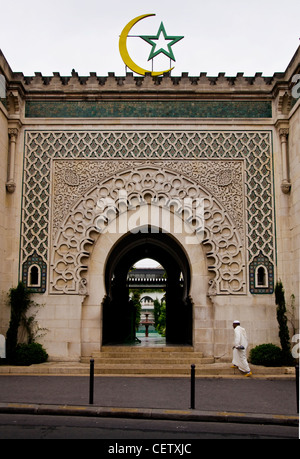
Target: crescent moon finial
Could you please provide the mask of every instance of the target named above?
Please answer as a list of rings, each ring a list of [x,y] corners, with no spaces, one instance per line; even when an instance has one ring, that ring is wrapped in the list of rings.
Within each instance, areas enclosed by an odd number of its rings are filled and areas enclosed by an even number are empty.
[[[127,46],[127,38],[131,29],[136,23],[145,18],[151,16],[156,16],[152,13],[150,14],[145,14],[137,17],[131,20],[124,28],[121,33],[119,40],[119,51],[122,58],[126,66],[132,70],[133,72],[144,76],[146,73],[150,73],[153,76],[158,76],[171,71],[174,67],[170,68],[170,69],[153,72],[145,69],[137,65],[131,58],[128,51]]]

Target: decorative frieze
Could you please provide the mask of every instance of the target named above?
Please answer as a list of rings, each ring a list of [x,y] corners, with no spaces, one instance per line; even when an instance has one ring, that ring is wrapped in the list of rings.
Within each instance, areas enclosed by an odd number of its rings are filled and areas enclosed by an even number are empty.
[[[29,118],[125,118],[129,117],[134,118],[236,118],[272,118],[272,105],[270,101],[217,101],[213,100],[199,101],[175,101],[170,100],[166,103],[165,101],[131,101],[133,100],[119,101],[108,100],[106,101],[69,101],[34,100],[26,102],[25,112],[25,116]]]

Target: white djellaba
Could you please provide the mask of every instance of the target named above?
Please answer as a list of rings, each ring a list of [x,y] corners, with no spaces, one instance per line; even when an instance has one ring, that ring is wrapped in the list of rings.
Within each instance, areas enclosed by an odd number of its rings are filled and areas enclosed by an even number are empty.
[[[247,375],[251,375],[252,374],[247,360],[247,356],[246,351],[247,353],[248,342],[246,332],[244,328],[240,326],[240,322],[236,319],[233,323],[234,331],[234,336],[233,357],[232,364],[236,367]]]

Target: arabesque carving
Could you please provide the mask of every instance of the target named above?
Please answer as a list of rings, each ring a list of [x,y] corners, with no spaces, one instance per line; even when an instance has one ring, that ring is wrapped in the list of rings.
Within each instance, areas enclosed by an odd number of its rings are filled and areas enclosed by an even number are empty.
[[[52,258],[53,237],[57,236],[59,230],[80,200],[89,190],[106,180],[131,169],[134,165],[153,165],[189,179],[209,195],[214,197],[238,233],[249,263],[262,251],[269,259],[271,263],[275,263],[272,181],[272,144],[270,131],[250,131],[236,130],[224,131],[192,130],[152,130],[142,129],[132,130],[105,129],[99,130],[27,130],[25,134],[24,157],[24,175],[22,195],[22,218],[20,263],[21,269],[31,255],[36,251],[50,271],[50,262]]]
[[[193,229],[198,236],[197,243],[202,242],[206,247],[209,271],[213,274],[217,294],[246,294],[244,230],[243,221],[244,210],[243,201],[243,161],[214,161],[210,162],[190,161],[91,161],[87,160],[73,161],[55,161],[54,171],[55,179],[54,187],[53,226],[56,232],[52,250],[51,269],[51,293],[62,293],[77,294],[81,291],[82,279],[88,269],[89,248],[113,220],[121,213],[146,204],[159,205],[180,216],[193,225]],[[192,204],[188,209],[186,203],[201,202],[203,206],[203,214],[199,214]],[[73,170],[73,181],[70,182],[70,170]],[[228,187],[227,194],[223,187]],[[126,233],[129,228],[123,228]],[[188,215],[182,215],[188,211]]]

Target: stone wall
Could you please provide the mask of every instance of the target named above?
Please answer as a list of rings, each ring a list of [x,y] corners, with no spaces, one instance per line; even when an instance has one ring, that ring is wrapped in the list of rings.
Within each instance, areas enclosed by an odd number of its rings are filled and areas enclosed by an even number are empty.
[[[182,75],[178,77],[136,77],[132,75],[99,77],[94,73],[81,78],[74,70],[69,78],[56,73],[50,78],[37,73],[32,78],[12,72],[0,52],[0,70],[5,73],[8,83],[7,100],[0,104],[0,172],[0,213],[0,288],[5,293],[21,279],[28,283],[30,265],[37,265],[41,277],[38,285],[31,286],[35,301],[44,305],[37,314],[39,326],[48,330],[42,341],[52,360],[75,360],[100,348],[102,336],[102,302],[105,295],[105,264],[111,249],[118,240],[118,235],[108,233],[91,239],[94,207],[104,189],[110,199],[121,183],[123,189],[147,201],[149,196],[169,199],[187,191],[206,200],[206,234],[203,242],[196,247],[188,247],[182,234],[174,235],[185,249],[191,265],[191,295],[193,302],[193,341],[195,348],[209,355],[226,358],[230,357],[232,342],[232,320],[239,319],[248,332],[250,347],[267,342],[279,343],[273,287],[276,280],[281,279],[285,287],[287,302],[294,293],[296,310],[299,306],[300,230],[300,160],[300,102],[290,101],[291,77],[299,66],[300,47],[286,71],[266,78],[259,74],[246,78],[241,72],[230,78],[221,73],[216,77]],[[3,293],[0,308],[0,333],[6,334],[10,310],[5,306]],[[267,285],[259,286],[255,283],[256,269],[264,262],[268,269]],[[281,187],[285,178],[291,185],[291,189]],[[289,162],[285,165],[284,146],[286,144]],[[12,150],[14,154],[13,172],[11,166]]]
[[[0,250],[1,254],[0,261],[0,333],[5,335],[7,326],[7,312],[5,306],[5,293],[11,281],[7,272],[6,260],[8,255],[7,250],[7,218],[6,216],[8,208],[8,199],[11,197],[6,194],[7,169],[8,147],[7,112],[3,104],[0,101],[0,161],[1,165],[0,172],[0,186],[1,190],[0,197]]]
[[[283,274],[285,280],[284,284],[286,288],[286,299],[290,304],[290,296],[295,294],[295,305],[296,317],[298,320],[297,328],[299,333],[299,313],[300,281],[300,104],[299,100],[291,112],[289,123],[289,170],[291,186],[291,189],[289,197],[289,224],[290,244],[288,252],[289,254],[289,262]]]

